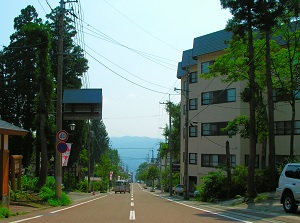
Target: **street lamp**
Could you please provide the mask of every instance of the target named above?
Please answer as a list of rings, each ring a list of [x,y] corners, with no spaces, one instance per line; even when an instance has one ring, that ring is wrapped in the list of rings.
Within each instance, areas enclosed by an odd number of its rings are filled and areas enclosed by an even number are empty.
[[[69,123],[70,130],[73,131],[75,130],[75,126],[76,126],[74,122],[73,121],[70,125]]]

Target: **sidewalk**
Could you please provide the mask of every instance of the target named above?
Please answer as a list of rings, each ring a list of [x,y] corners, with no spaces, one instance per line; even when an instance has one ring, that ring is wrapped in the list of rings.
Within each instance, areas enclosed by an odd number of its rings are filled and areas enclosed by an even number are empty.
[[[9,209],[12,214],[16,213],[20,214],[23,214],[43,209],[50,208],[51,206],[24,202],[11,202],[10,206],[9,204]],[[92,193],[71,192],[66,192],[66,193],[70,198],[72,202],[72,204],[71,205],[81,200],[87,199],[94,198],[100,195],[103,195],[103,193],[96,192],[94,196]]]

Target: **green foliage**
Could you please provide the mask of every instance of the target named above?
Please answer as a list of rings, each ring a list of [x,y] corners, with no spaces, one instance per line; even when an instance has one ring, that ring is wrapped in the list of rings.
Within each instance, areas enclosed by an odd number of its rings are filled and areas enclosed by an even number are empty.
[[[0,219],[3,218],[7,218],[11,216],[11,214],[8,208],[1,206],[0,207]]]
[[[213,202],[226,197],[227,192],[226,189],[226,179],[225,175],[223,171],[219,171],[215,172],[212,172],[208,173],[208,175],[201,177],[201,179],[203,183],[198,186],[197,189],[199,192],[199,198],[201,201],[208,202]]]
[[[22,190],[29,191],[34,191],[36,186],[36,184],[38,180],[38,178],[37,177],[33,177],[25,175],[22,175]]]
[[[78,186],[78,190],[83,192],[87,192],[88,188],[88,183],[87,179],[84,179],[80,181]]]
[[[207,175],[201,178],[202,183],[196,187],[199,192],[199,197],[196,198],[201,201],[212,202],[218,200],[227,199],[227,177],[224,171],[219,170],[215,172],[211,172]],[[232,174],[232,179],[230,192],[229,197],[230,198],[245,196],[248,197],[247,190],[248,168],[243,165],[239,165],[234,168]],[[263,170],[261,169],[255,169],[255,189],[257,193],[262,193],[271,191],[275,190],[270,182],[270,177],[269,170],[268,168]],[[262,200],[264,196],[255,198]]]
[[[104,190],[103,189],[104,186],[102,181],[91,181],[91,190],[96,191]]]

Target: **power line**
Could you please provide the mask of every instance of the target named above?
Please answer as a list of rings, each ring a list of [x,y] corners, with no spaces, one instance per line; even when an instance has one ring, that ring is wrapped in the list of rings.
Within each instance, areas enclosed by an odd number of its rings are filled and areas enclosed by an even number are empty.
[[[142,30],[148,34],[161,42],[170,47],[176,50],[177,51],[181,52],[181,50],[180,50],[166,42],[157,37],[139,25],[133,21],[120,11],[114,7],[105,0],[102,0],[105,2],[111,7],[124,17],[135,25]]]
[[[110,68],[101,62],[89,53],[86,51],[85,51],[88,55],[104,67],[113,73],[125,80],[133,84],[142,88],[156,93],[163,94],[170,94],[165,92],[155,90],[144,86],[136,83],[132,81],[127,78],[126,78]]]

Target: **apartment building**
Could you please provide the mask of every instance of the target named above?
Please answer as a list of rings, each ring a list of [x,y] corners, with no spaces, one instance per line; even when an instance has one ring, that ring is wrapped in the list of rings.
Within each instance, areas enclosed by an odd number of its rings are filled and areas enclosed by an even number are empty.
[[[247,85],[245,81],[230,83],[223,83],[220,78],[215,78],[207,79],[201,78],[201,74],[210,72],[208,67],[221,55],[228,46],[226,43],[231,39],[231,33],[221,30],[216,32],[195,38],[192,49],[184,51],[182,57],[182,61],[178,63],[177,78],[181,80],[181,110],[182,114],[181,119],[181,162],[180,164],[181,182],[184,183],[185,152],[187,147],[188,161],[188,183],[187,187],[190,192],[194,190],[195,184],[200,183],[200,178],[208,173],[216,170],[215,167],[222,164],[226,165],[226,140],[229,144],[229,149],[231,166],[234,166],[243,164],[247,165],[249,157],[249,140],[241,138],[239,134],[232,135],[221,131],[227,124],[228,122],[241,115],[245,115],[249,116],[249,104],[242,101],[240,95]],[[276,160],[280,161],[285,157],[289,155],[290,133],[290,122],[292,113],[290,104],[286,101],[279,100],[275,105],[275,132]],[[299,104],[297,102],[295,128],[295,140],[294,147],[295,155],[300,155],[300,119]],[[257,143],[256,168],[261,168],[262,150],[262,145]],[[266,162],[268,166],[269,159],[267,147]],[[188,135],[186,136],[185,131],[187,125],[188,127]]]

